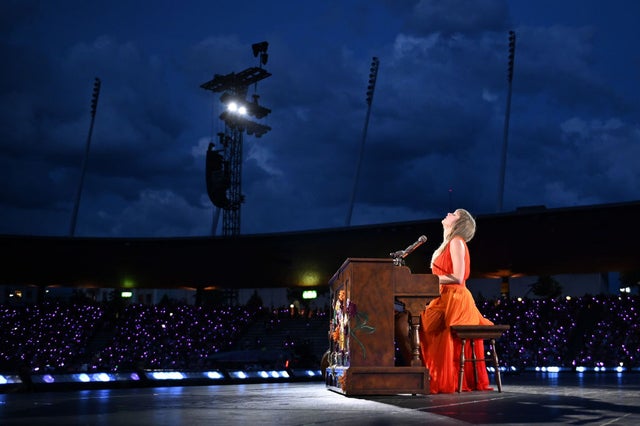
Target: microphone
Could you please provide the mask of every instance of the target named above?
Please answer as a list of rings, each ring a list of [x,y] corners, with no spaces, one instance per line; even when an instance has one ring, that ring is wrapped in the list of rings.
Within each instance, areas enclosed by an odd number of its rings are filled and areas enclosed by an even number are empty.
[[[419,237],[417,241],[412,244],[405,249],[390,253],[390,257],[395,258],[393,259],[401,258],[403,259],[410,254],[421,245],[427,241],[427,237],[423,235]]]

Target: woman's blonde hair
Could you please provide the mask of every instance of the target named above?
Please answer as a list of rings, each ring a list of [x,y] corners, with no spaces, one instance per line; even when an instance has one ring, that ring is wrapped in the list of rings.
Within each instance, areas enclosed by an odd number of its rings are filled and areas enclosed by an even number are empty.
[[[472,215],[466,209],[457,209],[455,212],[459,217],[451,228],[450,230],[444,229],[443,234],[443,241],[439,247],[433,253],[431,261],[431,268],[434,261],[444,250],[451,240],[455,237],[461,237],[465,242],[469,242],[474,237],[476,229],[476,222]]]

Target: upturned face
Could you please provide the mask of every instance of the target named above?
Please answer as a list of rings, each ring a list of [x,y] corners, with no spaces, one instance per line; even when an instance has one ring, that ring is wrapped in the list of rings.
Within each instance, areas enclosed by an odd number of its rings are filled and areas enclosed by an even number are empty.
[[[457,211],[452,213],[448,213],[444,219],[441,222],[444,228],[448,230],[452,228],[459,218],[460,217],[458,212]]]

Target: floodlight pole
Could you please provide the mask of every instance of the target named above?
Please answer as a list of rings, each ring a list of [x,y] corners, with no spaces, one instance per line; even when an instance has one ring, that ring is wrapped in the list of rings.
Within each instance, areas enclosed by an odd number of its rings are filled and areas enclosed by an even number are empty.
[[[506,104],[505,118],[503,136],[503,143],[501,161],[501,165],[499,185],[497,211],[501,212],[503,208],[504,186],[507,156],[508,136],[510,116],[512,90],[513,70],[514,64],[516,36],[514,31],[509,31],[509,48],[508,71],[508,90]]]
[[[90,150],[90,146],[95,117],[101,84],[101,80],[96,77],[94,83],[94,87],[91,106],[91,119],[90,126],[85,148],[85,152],[82,163],[81,174],[79,185],[77,190],[76,199],[73,211],[70,225],[69,236],[74,236],[75,232],[77,218],[84,180],[85,178],[87,163]]]
[[[359,178],[362,160],[367,133],[371,109],[371,107],[379,65],[379,60],[377,57],[373,57],[371,66],[366,100],[367,108],[365,120],[359,152],[351,196],[350,202],[346,219],[345,225],[350,227],[351,220]]]

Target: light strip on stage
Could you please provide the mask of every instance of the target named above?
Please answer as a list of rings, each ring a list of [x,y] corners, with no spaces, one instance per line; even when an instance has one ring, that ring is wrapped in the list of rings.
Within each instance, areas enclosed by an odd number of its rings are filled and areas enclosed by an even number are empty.
[[[112,373],[98,372],[95,373],[56,374],[54,373],[49,374],[31,375],[31,381],[35,384],[73,383],[96,383],[119,382],[139,381],[140,379],[137,373],[133,372],[121,373]]]
[[[217,380],[224,379],[224,375],[218,371],[210,371],[204,373],[205,376],[210,379]]]
[[[22,381],[18,375],[8,374],[0,374],[0,385],[15,384],[20,384],[23,382]]]
[[[248,379],[260,379],[264,380],[269,379],[286,379],[290,378],[289,373],[285,370],[273,370],[265,371],[267,370],[255,371],[247,371],[238,370],[234,371],[230,371],[229,374],[233,379],[247,380]]]
[[[312,377],[319,377],[323,376],[321,370],[301,369],[295,369],[293,370],[292,371],[292,376],[296,378],[300,378],[305,377],[309,378]]]
[[[196,372],[164,371],[145,371],[146,377],[150,380],[167,380],[176,381],[198,379],[221,380],[225,379],[225,375],[220,371],[215,370],[213,371]]]
[[[158,380],[181,380],[186,378],[184,374],[180,372],[174,371],[168,371],[170,372],[162,371],[157,371],[155,372],[150,372],[146,375],[149,379]]]

